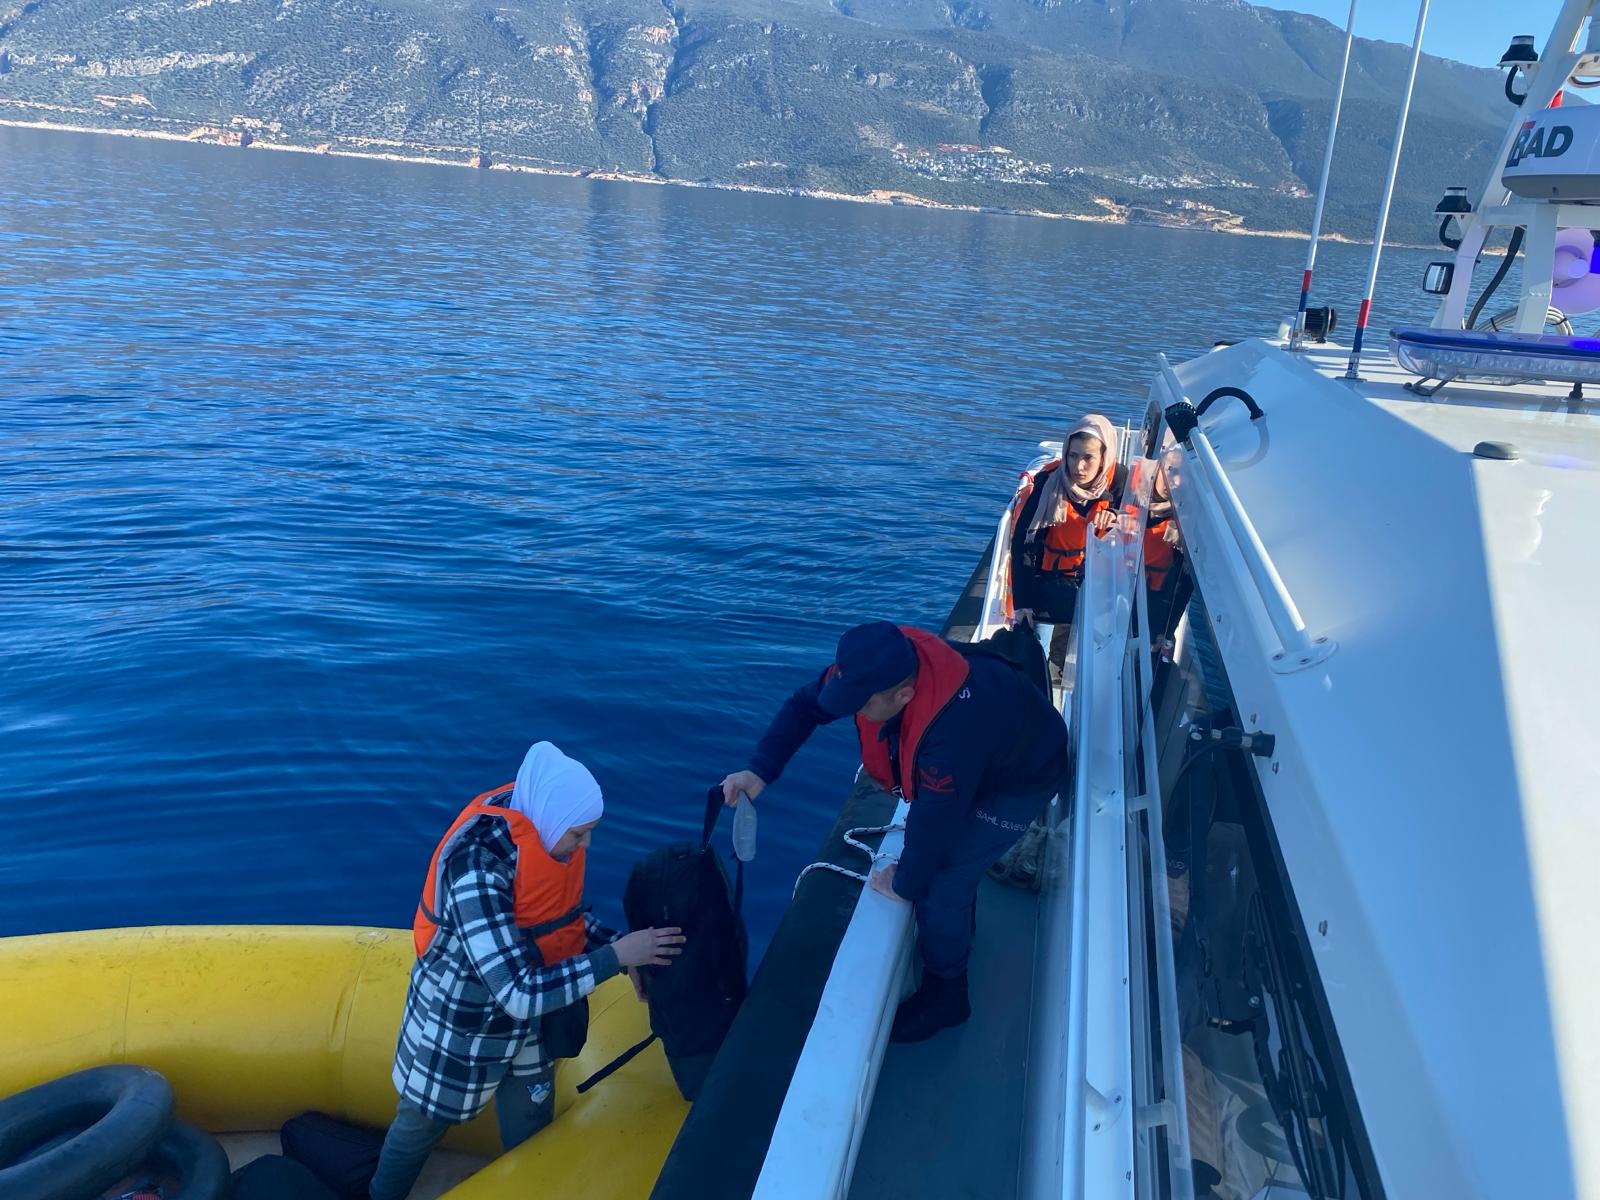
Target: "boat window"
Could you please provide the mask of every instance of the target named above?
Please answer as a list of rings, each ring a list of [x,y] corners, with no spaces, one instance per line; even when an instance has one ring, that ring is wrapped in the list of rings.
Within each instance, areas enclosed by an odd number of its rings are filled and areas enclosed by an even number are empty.
[[[1153,707],[1157,738],[1187,1114],[1195,1197],[1237,1200],[1307,1196],[1335,1200],[1382,1195],[1319,979],[1315,975],[1300,918],[1267,815],[1252,759],[1237,750],[1197,751],[1191,729],[1236,727],[1239,723],[1226,669],[1211,637],[1203,598],[1196,593],[1186,607],[1173,668],[1157,672]]]

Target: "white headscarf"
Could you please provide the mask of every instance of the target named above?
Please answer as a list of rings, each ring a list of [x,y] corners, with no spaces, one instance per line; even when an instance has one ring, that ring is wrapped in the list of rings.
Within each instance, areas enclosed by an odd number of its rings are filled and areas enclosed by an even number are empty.
[[[1080,505],[1094,501],[1106,493],[1115,476],[1117,441],[1116,432],[1110,421],[1102,415],[1090,413],[1081,418],[1071,427],[1062,443],[1062,456],[1058,466],[1051,472],[1042,490],[1039,502],[1028,530],[1028,537],[1035,537],[1042,528],[1060,523],[1066,519],[1066,506],[1073,501]],[[1083,434],[1098,441],[1102,448],[1102,469],[1099,478],[1086,487],[1081,487],[1070,478],[1066,457],[1072,438]]]
[[[600,786],[587,768],[547,741],[540,741],[530,748],[518,773],[509,807],[525,815],[534,825],[543,846],[549,851],[569,829],[598,820],[603,813],[603,799]]]

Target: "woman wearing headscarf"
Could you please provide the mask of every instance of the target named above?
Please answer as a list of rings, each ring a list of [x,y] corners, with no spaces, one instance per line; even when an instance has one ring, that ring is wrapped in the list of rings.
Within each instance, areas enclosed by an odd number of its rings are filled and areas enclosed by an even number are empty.
[[[1037,622],[1056,625],[1049,655],[1058,668],[1063,660],[1082,576],[1087,540],[1091,530],[1097,537],[1115,521],[1126,472],[1116,462],[1117,438],[1112,422],[1097,413],[1081,417],[1069,430],[1063,442],[1063,455],[1023,478],[1014,504],[1010,556],[1012,624]]]
[[[432,1150],[452,1126],[469,1120],[494,1100],[503,1146],[507,1151],[548,1124],[554,1115],[554,1059],[576,1055],[587,1033],[587,994],[620,970],[627,970],[638,988],[635,967],[668,965],[685,941],[678,928],[645,929],[621,937],[591,917],[582,899],[586,849],[604,808],[601,790],[590,771],[549,743],[540,741],[530,748],[514,783],[478,796],[461,812],[435,850],[413,925],[417,961],[412,970],[393,1070],[399,1103],[369,1189],[371,1200],[404,1200]]]
[[[1110,420],[1093,412],[1076,421],[1063,440],[1063,455],[1024,475],[1013,503],[1009,559],[1010,625],[1053,625],[1047,657],[1056,677],[1063,671],[1090,532],[1097,537],[1114,523],[1127,472],[1116,462],[1117,436]],[[1045,837],[1045,827],[1036,819],[1025,833],[988,871],[992,879],[1024,888],[1037,887]]]

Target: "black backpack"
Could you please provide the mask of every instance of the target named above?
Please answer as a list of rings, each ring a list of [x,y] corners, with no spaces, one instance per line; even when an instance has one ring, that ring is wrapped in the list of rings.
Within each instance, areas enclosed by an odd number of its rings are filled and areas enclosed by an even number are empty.
[[[641,967],[649,1008],[652,1036],[578,1086],[584,1092],[660,1037],[675,1080],[685,1099],[694,1100],[746,994],[747,933],[742,919],[743,863],[738,864],[733,885],[709,840],[724,804],[720,785],[708,790],[701,842],[681,842],[654,851],[636,864],[626,885],[623,904],[630,930],[668,926],[682,927],[686,940],[682,952],[668,967]]]
[[[984,656],[1002,659],[1022,673],[1045,697],[1053,699],[1049,670],[1044,649],[1034,631],[1029,628],[1014,628],[1003,626],[987,638],[973,643],[952,642],[948,644],[966,657]]]

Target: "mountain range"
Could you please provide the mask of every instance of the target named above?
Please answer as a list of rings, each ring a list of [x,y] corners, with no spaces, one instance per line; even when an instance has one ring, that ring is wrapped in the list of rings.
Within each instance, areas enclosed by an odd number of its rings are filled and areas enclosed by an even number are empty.
[[[1344,34],[1323,19],[1229,0],[0,0],[0,119],[173,133],[218,140],[463,157],[544,169],[903,199],[1128,220],[1265,231],[1306,229],[1318,179]],[[1431,243],[1433,206],[1446,184],[1478,184],[1511,113],[1499,72],[1425,56],[1416,89],[1390,237]],[[1369,238],[1409,59],[1407,46],[1357,40],[1324,227],[1349,237]]]

